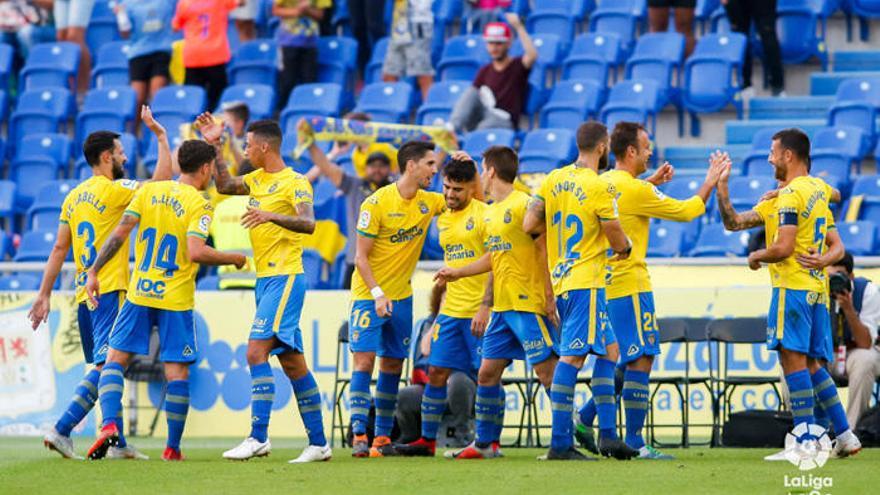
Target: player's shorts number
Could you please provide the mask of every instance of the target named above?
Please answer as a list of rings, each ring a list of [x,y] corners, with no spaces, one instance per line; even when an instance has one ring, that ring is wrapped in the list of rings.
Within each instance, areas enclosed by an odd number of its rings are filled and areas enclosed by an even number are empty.
[[[371,320],[369,311],[365,310],[355,310],[353,313],[353,320],[358,328],[369,328]]]
[[[144,230],[141,235],[140,240],[146,244],[144,251],[144,257],[138,269],[142,272],[147,272],[150,268],[151,261],[155,268],[165,272],[164,276],[171,277],[179,268],[175,261],[177,256],[178,246],[178,241],[175,236],[168,234],[163,235],[159,243],[158,250],[154,249],[156,241],[156,229],[151,227]],[[154,251],[156,251],[155,261],[153,259]]]
[[[77,228],[77,235],[80,237],[84,237],[83,242],[84,254],[80,254],[80,262],[84,268],[89,268],[94,262],[97,254],[94,243],[96,239],[94,227],[90,222],[81,222]]]
[[[574,248],[583,238],[583,226],[582,222],[578,216],[574,214],[566,215],[563,223],[562,212],[558,211],[553,215],[552,222],[554,226],[560,224],[557,230],[558,234],[557,242],[558,252],[558,256],[568,259],[579,259],[579,253],[573,252]],[[564,240],[564,231],[573,230]],[[563,243],[566,247],[563,253]]]
[[[643,323],[642,327],[642,331],[645,332],[653,331],[657,330],[656,317],[655,313],[649,312],[644,312],[642,318]]]

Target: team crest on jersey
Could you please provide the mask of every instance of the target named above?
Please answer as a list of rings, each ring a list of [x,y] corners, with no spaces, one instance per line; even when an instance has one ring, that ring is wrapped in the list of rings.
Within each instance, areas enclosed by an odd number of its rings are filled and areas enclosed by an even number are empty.
[[[276,183],[273,183],[268,190],[268,193],[271,194],[277,191],[278,185],[277,181]]]
[[[207,215],[204,215],[200,218],[199,223],[199,227],[201,231],[207,233],[209,229],[211,221],[211,216]]]
[[[260,202],[255,198],[254,197],[250,197],[248,203],[250,207],[257,208],[260,206]]]
[[[424,201],[420,201],[418,207],[419,205],[419,209],[422,214],[428,214],[430,210],[428,206]]]
[[[651,346],[655,345],[656,339],[655,335],[653,333],[649,333],[647,336],[647,340],[648,342]]]
[[[505,224],[509,224],[512,220],[512,213],[510,209],[507,209],[504,214],[503,220]]]
[[[185,357],[191,357],[194,353],[192,349],[189,345],[186,345],[183,350],[182,355]]]
[[[475,226],[475,221],[473,217],[469,217],[466,223],[466,230],[469,231],[473,230]]]

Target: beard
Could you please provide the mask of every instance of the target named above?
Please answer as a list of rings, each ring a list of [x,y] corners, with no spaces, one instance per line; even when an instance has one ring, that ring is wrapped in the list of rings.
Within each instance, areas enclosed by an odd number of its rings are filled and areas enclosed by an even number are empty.
[[[114,165],[112,171],[113,179],[116,180],[123,179],[125,176],[125,170],[122,164],[118,166]]]
[[[779,181],[784,181],[786,178],[786,170],[781,167],[778,167],[774,166],[774,175],[776,180]]]

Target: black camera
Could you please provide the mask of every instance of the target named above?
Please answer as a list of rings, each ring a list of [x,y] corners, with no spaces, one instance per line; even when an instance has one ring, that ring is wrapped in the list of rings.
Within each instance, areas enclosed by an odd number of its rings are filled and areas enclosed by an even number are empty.
[[[841,294],[847,292],[851,292],[852,288],[851,282],[849,278],[846,274],[838,272],[831,275],[829,279],[830,291],[832,295]]]

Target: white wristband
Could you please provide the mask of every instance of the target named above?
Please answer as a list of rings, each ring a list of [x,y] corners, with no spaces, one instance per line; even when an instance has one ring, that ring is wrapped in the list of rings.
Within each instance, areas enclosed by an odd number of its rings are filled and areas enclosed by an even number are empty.
[[[385,295],[381,287],[377,286],[370,290],[371,294],[374,299],[377,299],[384,296]]]

